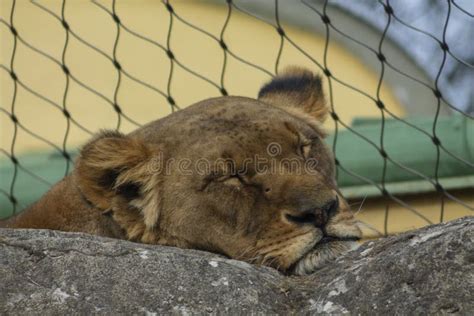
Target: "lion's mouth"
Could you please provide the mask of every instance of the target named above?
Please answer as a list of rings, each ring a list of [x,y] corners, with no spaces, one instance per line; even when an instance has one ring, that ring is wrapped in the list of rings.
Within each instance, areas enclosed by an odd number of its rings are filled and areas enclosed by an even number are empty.
[[[346,252],[357,248],[356,242],[360,240],[360,237],[356,236],[346,236],[342,237],[324,236],[307,252],[290,266],[287,272],[289,274],[303,275],[313,272],[326,263],[335,259]]]
[[[325,236],[316,244],[319,245],[324,244],[332,242],[341,241],[359,241],[360,239],[360,237],[354,236],[338,237],[330,236]]]
[[[348,236],[340,237],[330,236],[324,235],[316,244],[306,252],[302,254],[300,258],[299,259],[295,261],[295,265],[299,261],[303,259],[307,255],[312,252],[316,249],[323,248],[332,247],[331,243],[338,242],[338,247],[342,246],[342,244],[349,243],[358,242],[361,238],[357,236]]]

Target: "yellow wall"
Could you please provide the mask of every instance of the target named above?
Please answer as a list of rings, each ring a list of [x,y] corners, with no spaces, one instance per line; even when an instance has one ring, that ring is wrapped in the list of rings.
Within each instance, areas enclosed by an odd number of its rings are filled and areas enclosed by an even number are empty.
[[[409,209],[390,199],[376,198],[374,199],[366,199],[359,211],[362,199],[351,201],[351,206],[353,210],[357,212],[357,219],[369,225],[377,230],[376,231],[364,225],[363,233],[366,238],[372,238],[380,236],[377,231],[384,233],[385,211],[388,204],[388,211],[387,232],[389,235],[426,226],[429,223]],[[422,194],[401,196],[397,197],[413,208],[433,223],[440,223],[442,195],[436,193],[426,193]],[[444,216],[443,221],[447,221],[466,216],[472,216],[473,212],[461,204],[445,197],[444,200]],[[450,192],[453,196],[470,207],[474,207],[474,189],[467,189]]]
[[[280,42],[280,38],[274,28],[258,20],[233,10],[224,38],[230,50],[240,57],[273,72]],[[223,60],[223,51],[217,42],[191,28],[174,18],[170,45],[174,54],[180,62],[215,82],[219,84]],[[165,52],[155,46],[128,33],[122,29],[117,51],[117,59],[128,73],[166,92],[170,66],[170,61]],[[65,31],[59,21],[28,1],[18,1],[14,16],[14,24],[20,35],[29,43],[60,60],[65,40]],[[23,83],[62,106],[62,100],[65,87],[65,76],[60,67],[19,42],[14,63],[15,72]],[[108,14],[90,1],[66,1],[65,16],[72,30],[88,42],[112,57],[116,33],[116,25]],[[73,75],[112,101],[117,80],[117,72],[110,61],[70,36],[65,61]],[[61,111],[19,87],[15,109],[15,113],[22,124],[34,132],[60,146],[64,138],[66,120]],[[128,1],[117,1],[116,11],[123,24],[140,34],[165,45],[170,21],[169,13],[160,1]],[[171,113],[165,97],[123,76],[118,95],[118,102],[126,115],[141,124]],[[117,115],[110,104],[71,81],[66,104],[73,118],[90,130],[95,131],[101,128],[115,128],[117,124]],[[341,46],[331,41],[328,56],[329,67],[335,76],[374,96],[378,79],[375,74]],[[171,1],[176,13],[186,20],[219,37],[227,15],[227,7],[189,0],[185,1]],[[246,65],[228,55],[224,84],[230,94],[255,97],[260,86],[271,77],[266,74]],[[206,82],[191,75],[175,64],[170,93],[181,108],[206,98],[220,95],[219,90]],[[339,116],[349,124],[353,116],[380,116],[373,102],[356,92],[334,83],[334,102]],[[323,61],[324,38],[319,35],[289,26],[284,26],[288,35],[319,62]],[[319,70],[310,60],[285,41],[280,67],[291,64],[302,65]],[[0,69],[0,106],[10,112],[13,87],[9,74]],[[20,129],[15,146],[16,152],[44,149],[48,146]],[[0,64],[9,65],[12,52],[13,37],[8,28],[0,24],[1,51]],[[9,151],[13,130],[13,124],[8,116],[0,112],[1,134],[1,148]],[[90,136],[72,124],[67,144],[69,148],[74,148]],[[382,87],[382,96],[385,102],[395,114],[404,113],[387,86]],[[1,19],[8,21],[12,0],[1,0]],[[59,15],[61,0],[37,1]],[[121,131],[132,131],[136,126],[122,119]],[[110,8],[110,1],[101,1],[106,7]],[[328,127],[332,129],[333,123],[328,121]]]

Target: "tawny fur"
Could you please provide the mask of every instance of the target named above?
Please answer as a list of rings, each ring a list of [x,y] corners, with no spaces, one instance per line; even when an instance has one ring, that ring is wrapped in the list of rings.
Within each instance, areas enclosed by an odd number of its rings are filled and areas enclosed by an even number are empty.
[[[272,266],[278,269],[299,274],[309,273],[328,258],[333,258],[349,248],[352,242],[339,241],[322,246],[317,243],[325,236],[345,238],[360,237],[360,232],[347,204],[338,192],[334,178],[334,158],[322,140],[325,135],[321,126],[328,112],[323,93],[320,77],[305,69],[293,67],[284,71],[261,89],[258,100],[240,97],[224,97],[205,100],[167,117],[150,123],[128,135],[107,131],[101,132],[82,148],[73,172],[58,183],[37,202],[18,215],[1,224],[13,228],[42,228],[86,233],[146,243],[200,249],[220,253],[236,259]],[[282,167],[276,172],[260,172],[251,168],[242,174],[230,174],[232,168],[224,168],[216,162],[224,158],[232,160],[236,166],[258,156],[274,163],[291,157],[302,164],[309,158],[318,162],[313,171],[295,174]],[[194,163],[204,158],[210,165],[206,172],[182,173],[182,166],[167,163],[185,160]],[[329,218],[320,210],[337,196],[340,202],[338,211]],[[292,220],[309,209],[315,212],[315,223],[299,223]],[[272,155],[268,150],[269,144],[279,144],[280,152]],[[302,141],[306,147],[302,154]]]

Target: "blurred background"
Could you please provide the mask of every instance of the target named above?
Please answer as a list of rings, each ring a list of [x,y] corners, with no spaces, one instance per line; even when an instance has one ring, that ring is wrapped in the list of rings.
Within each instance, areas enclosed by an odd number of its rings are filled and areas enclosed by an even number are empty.
[[[474,209],[474,127],[473,123],[474,49],[473,1],[419,1],[399,0],[390,2],[373,0],[355,1],[332,0],[284,1],[265,0],[251,1],[183,0],[167,1],[137,0],[97,1],[63,0],[1,0],[0,5],[0,143],[0,217],[7,217],[21,210],[39,197],[71,170],[76,151],[93,133],[105,128],[128,132],[150,121],[167,115],[203,99],[229,94],[256,97],[259,87],[287,65],[305,66],[321,74],[333,115],[325,124],[331,135],[327,142],[337,154],[339,184],[365,226],[366,238],[395,233],[472,214]]]

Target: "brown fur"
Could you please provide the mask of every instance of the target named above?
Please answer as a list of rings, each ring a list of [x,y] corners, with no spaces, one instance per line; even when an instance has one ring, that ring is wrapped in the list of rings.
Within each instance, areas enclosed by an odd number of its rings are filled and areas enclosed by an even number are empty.
[[[152,122],[128,135],[112,132],[101,132],[82,148],[74,172],[56,185],[37,202],[20,214],[4,223],[9,228],[41,228],[81,232],[154,244],[200,249],[217,252],[233,258],[266,265],[297,274],[310,273],[326,260],[337,256],[356,244],[348,239],[360,237],[360,232],[348,207],[335,185],[333,156],[323,141],[324,133],[320,126],[328,112],[323,96],[320,78],[307,70],[291,67],[261,88],[258,100],[240,97],[224,97],[205,100],[160,120]],[[179,162],[188,161],[193,167],[199,160],[208,161],[208,169],[185,172]],[[289,158],[300,166],[312,159],[318,164],[297,173],[284,163]],[[261,170],[254,164],[247,165],[245,172],[236,174],[248,160],[255,162],[256,157],[266,159],[263,165],[269,168]],[[338,196],[339,208],[333,213],[324,210]],[[268,150],[270,144],[277,144],[280,150],[274,154]],[[219,164],[225,158],[233,164]],[[279,167],[271,169],[273,162]]]

